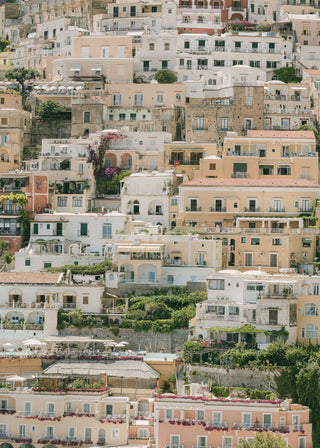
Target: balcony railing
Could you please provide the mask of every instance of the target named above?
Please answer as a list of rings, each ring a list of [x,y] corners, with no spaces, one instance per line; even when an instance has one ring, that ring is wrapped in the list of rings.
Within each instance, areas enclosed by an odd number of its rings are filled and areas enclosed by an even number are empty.
[[[260,208],[254,207],[245,207],[245,212],[260,212]]]
[[[16,416],[19,417],[37,417],[38,415],[38,413],[30,411],[18,411],[17,413],[16,411]]]
[[[187,206],[185,210],[187,211],[194,212],[199,212],[201,211],[201,207],[200,206],[198,207],[189,207]]]
[[[59,418],[61,417],[58,413],[54,412],[40,412],[39,417],[46,418],[54,419],[55,418]]]
[[[179,161],[174,160],[170,159],[172,160],[169,160],[169,165],[174,165],[175,162],[179,162],[179,165],[198,165],[200,164],[200,160],[177,160]],[[205,130],[203,129],[197,129],[200,130]]]
[[[63,308],[66,309],[75,309],[76,307],[76,303],[63,303]]]
[[[247,172],[243,172],[239,171],[240,172],[236,172],[232,173],[232,178],[248,178],[249,176]]]
[[[285,208],[273,207],[272,206],[269,210],[270,212],[275,213],[281,213],[285,212]]]
[[[226,212],[226,208],[224,207],[211,207],[210,210],[212,212]]]

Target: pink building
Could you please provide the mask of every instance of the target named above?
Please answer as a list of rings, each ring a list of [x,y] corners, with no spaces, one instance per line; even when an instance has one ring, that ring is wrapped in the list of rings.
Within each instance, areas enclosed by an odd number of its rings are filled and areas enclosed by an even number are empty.
[[[291,448],[312,448],[312,426],[309,422],[309,408],[296,404],[291,404],[291,400],[261,400],[197,397],[193,396],[183,397],[171,397],[163,395],[158,395],[155,401],[155,430],[156,448],[232,448],[244,440],[251,441],[257,433],[280,435]]]

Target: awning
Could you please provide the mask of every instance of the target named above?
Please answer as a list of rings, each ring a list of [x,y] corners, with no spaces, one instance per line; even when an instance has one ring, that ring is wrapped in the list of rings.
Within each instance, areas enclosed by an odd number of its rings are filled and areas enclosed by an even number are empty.
[[[133,32],[128,32],[127,35],[130,36],[142,36],[144,33],[144,31],[135,31]]]
[[[102,69],[102,65],[101,64],[97,64],[92,66],[91,71],[98,71]]]
[[[297,87],[292,87],[292,90],[305,90],[308,88],[305,86],[301,86]]]
[[[75,65],[71,67],[70,71],[80,71],[81,69],[81,65]]]
[[[148,252],[161,252],[162,248],[162,246],[149,246],[151,247],[147,247],[146,250]]]

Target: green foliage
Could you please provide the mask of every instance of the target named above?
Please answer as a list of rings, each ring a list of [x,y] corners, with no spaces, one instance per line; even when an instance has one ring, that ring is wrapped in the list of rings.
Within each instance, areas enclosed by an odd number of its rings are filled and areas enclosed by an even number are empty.
[[[63,170],[69,170],[70,168],[70,160],[68,159],[64,160],[60,163],[60,169]]]
[[[319,138],[319,133],[317,129],[310,126],[311,125],[304,124],[302,125],[300,125],[299,130],[308,131],[313,131],[316,139],[317,141]]]
[[[23,67],[17,67],[7,71],[5,74],[6,79],[10,80],[14,80],[17,81],[21,88],[22,92],[24,92],[24,84],[26,80],[36,79],[36,78],[40,77],[40,75],[36,70],[30,69],[26,69]]]
[[[175,73],[172,71],[168,69],[161,69],[155,73],[155,79],[159,82],[157,83],[164,84],[174,83],[177,81],[177,77]]]
[[[28,201],[27,196],[26,198],[25,194],[17,193],[19,194],[10,193],[10,195],[4,195],[0,196],[0,202],[5,202],[9,200],[10,200],[14,203],[19,203],[19,205],[23,206],[27,205]]]
[[[9,248],[9,241],[4,240],[0,240],[0,256],[4,256],[5,254]]]
[[[24,210],[21,210],[20,213],[23,225],[24,237],[25,242],[28,242],[30,238],[30,221],[28,213]]]
[[[118,326],[112,326],[114,327],[110,327],[109,329],[114,336],[116,337],[118,336],[120,331]]]
[[[70,112],[71,111],[70,107],[65,106],[58,103],[52,100],[48,100],[41,103],[37,111],[38,118],[41,120],[50,120],[54,119],[54,115],[57,114],[61,113]]]
[[[7,252],[5,256],[5,261],[8,265],[9,264],[12,262],[13,258],[8,252]]]
[[[274,435],[268,434],[265,435],[260,433],[257,433],[252,443],[248,441],[244,440],[243,439],[242,443],[237,445],[236,448],[286,448],[286,441],[280,436],[275,437]]]
[[[277,69],[273,71],[274,75],[276,75],[277,79],[285,83],[300,83],[302,78],[298,76],[295,69],[293,65],[289,66],[291,67],[283,67],[279,69]]]
[[[66,265],[59,267],[53,267],[47,268],[48,271],[53,273],[58,272],[62,272],[66,273],[69,269],[70,270],[72,274],[89,275],[98,275],[105,274],[106,270],[111,269],[112,265],[112,263],[110,260],[106,260],[98,264],[92,266],[82,265],[84,266],[76,265]]]
[[[274,400],[277,398],[275,393],[271,391],[267,390],[260,390],[256,389],[235,387],[217,386],[214,380],[214,384],[208,383],[212,380],[208,380],[207,386],[209,390],[214,396],[219,397],[226,397],[231,396],[229,397],[248,398],[258,400]]]
[[[8,46],[9,45],[9,41],[5,40],[0,40],[0,52],[4,52]]]
[[[168,382],[174,384],[176,384],[176,376],[174,375],[170,375],[168,378]]]
[[[183,356],[185,363],[191,363],[192,361],[192,357],[193,353],[200,353],[203,349],[203,347],[201,343],[200,342],[192,341],[188,341],[184,344],[183,349]]]
[[[96,190],[98,194],[119,194],[120,192],[120,181],[124,178],[130,176],[131,172],[127,171],[121,171],[110,179],[101,177],[97,179],[96,184]]]
[[[131,298],[129,310],[121,325],[126,328],[132,328],[138,331],[147,331],[151,329],[156,332],[166,333],[178,328],[188,328],[189,320],[195,316],[195,304],[207,299],[207,292],[200,291],[189,294],[180,288],[175,290],[173,294],[163,294],[163,291],[158,291],[159,295],[145,296],[139,296]]]

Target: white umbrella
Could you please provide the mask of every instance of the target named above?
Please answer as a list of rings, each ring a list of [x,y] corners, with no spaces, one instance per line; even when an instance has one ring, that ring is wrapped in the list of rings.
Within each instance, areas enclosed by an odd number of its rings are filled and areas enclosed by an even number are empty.
[[[105,344],[111,347],[113,347],[117,346],[117,343],[111,341],[111,342]]]
[[[40,90],[42,87],[38,85],[33,88],[36,90]]]
[[[51,91],[55,91],[56,90],[56,86],[52,86],[47,90]]]
[[[72,90],[75,88],[73,86],[69,86],[68,85],[67,90]]]
[[[6,350],[10,350],[14,348],[14,346],[10,343],[5,343],[4,345],[3,343],[3,348]]]
[[[27,378],[25,377],[20,376],[16,375],[12,375],[14,376],[10,376],[5,379],[9,382],[23,382],[27,380]]]
[[[48,88],[48,86],[47,85],[43,85],[40,87],[44,90],[47,90]]]
[[[44,342],[42,342],[36,339],[31,339],[33,338],[29,339],[23,342],[24,345],[27,346],[33,346],[33,347],[37,346],[39,347],[44,346],[47,344]]]
[[[62,85],[63,86],[59,86],[58,89],[58,90],[62,91],[60,90],[66,90],[66,87]]]
[[[129,345],[129,342],[125,341],[121,341],[121,344],[125,345]]]
[[[82,90],[83,88],[83,86],[78,86],[77,85],[76,90]]]

